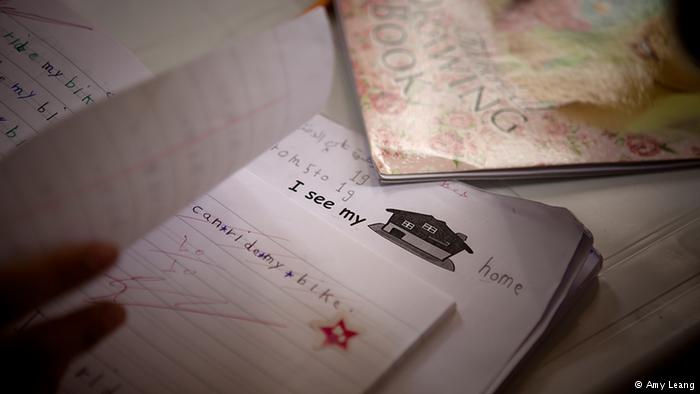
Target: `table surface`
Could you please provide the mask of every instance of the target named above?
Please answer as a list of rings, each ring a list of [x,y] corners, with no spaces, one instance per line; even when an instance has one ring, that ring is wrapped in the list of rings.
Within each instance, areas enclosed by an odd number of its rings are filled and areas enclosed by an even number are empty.
[[[568,316],[549,333],[533,356],[526,361],[507,385],[508,389],[527,392],[597,391],[612,387],[631,387],[643,370],[686,346],[700,337],[700,168],[636,175],[538,181],[498,181],[472,183],[476,186],[498,193],[512,195],[568,208],[591,230],[595,237],[595,246],[605,258],[597,286],[587,291]],[[146,2],[134,0],[64,0],[69,6],[129,48],[154,72],[159,72],[201,54],[233,37],[257,32],[298,14],[312,1],[242,0],[150,0]],[[362,123],[355,101],[343,53],[336,48],[335,75],[331,95],[323,114],[352,130],[362,130]]]

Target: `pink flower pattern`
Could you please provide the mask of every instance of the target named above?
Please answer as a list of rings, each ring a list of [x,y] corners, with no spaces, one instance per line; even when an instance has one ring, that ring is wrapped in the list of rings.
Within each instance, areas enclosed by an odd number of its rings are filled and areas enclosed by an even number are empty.
[[[591,28],[590,23],[578,17],[579,0],[559,0],[555,1],[547,0],[535,0],[523,2],[515,2],[505,14],[499,17],[497,21],[497,28],[512,31],[525,31],[533,29],[538,25],[543,25],[556,30],[587,31]]]
[[[570,125],[565,122],[561,119],[557,117],[550,113],[544,113],[541,118],[544,122],[543,129],[549,134],[553,136],[564,136],[568,134],[571,130]]]
[[[449,114],[448,119],[448,125],[458,128],[463,128],[461,129],[472,127],[475,125],[475,118],[471,112],[461,111],[456,111]]]
[[[406,107],[406,101],[402,97],[397,94],[392,92],[381,91],[376,93],[370,94],[370,101],[373,109],[382,114],[389,114],[394,115],[402,113]]]
[[[465,148],[465,141],[456,131],[450,130],[435,134],[430,140],[430,147],[437,151],[446,154],[451,157],[457,157],[461,155]]]
[[[626,137],[626,144],[630,151],[635,154],[644,157],[649,157],[654,156],[661,152],[662,144],[655,138],[650,136],[644,135],[631,135]]]

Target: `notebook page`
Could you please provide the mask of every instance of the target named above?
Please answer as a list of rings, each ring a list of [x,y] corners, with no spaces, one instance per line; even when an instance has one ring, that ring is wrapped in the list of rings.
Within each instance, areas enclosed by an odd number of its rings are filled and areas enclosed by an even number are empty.
[[[135,87],[63,121],[0,162],[0,236],[3,240],[0,251],[0,261],[28,249],[35,250],[69,240],[106,239],[125,247],[177,211],[189,201],[205,192],[320,109],[329,92],[332,68],[333,50],[328,22],[323,10],[318,10],[259,35],[242,39]]]
[[[95,351],[73,364],[62,382],[65,392],[98,393],[107,391],[115,393],[271,393],[288,392],[311,393],[348,393],[365,391],[428,330],[454,308],[452,300],[417,278],[401,270],[302,209],[258,177],[243,169],[212,191],[199,198],[125,251],[117,267],[60,305],[41,311],[49,315],[82,303],[109,300],[125,305],[130,315],[126,325]]]
[[[482,392],[540,322],[563,279],[579,243],[584,236],[584,228],[567,210],[521,199],[491,194],[458,182],[448,182],[428,184],[380,186],[362,135],[346,129],[325,118],[317,116],[255,160],[249,167],[255,174],[264,174],[267,181],[309,211],[354,239],[454,297],[458,311],[408,359],[388,382],[389,392]],[[312,192],[337,202],[337,209],[320,209],[307,196]],[[304,184],[291,191],[298,180]]]
[[[226,42],[238,36],[258,33],[280,24],[301,13],[315,2],[312,0],[291,0],[287,1],[271,0],[210,0],[194,1],[152,0],[147,1],[135,0],[121,0],[117,2],[109,0],[62,0],[89,20],[97,22],[104,29],[120,39],[153,72],[158,73],[201,55],[210,48]]]
[[[581,263],[581,267],[579,272],[575,277],[564,299],[557,305],[546,312],[542,320],[530,336],[521,346],[498,376],[492,381],[487,390],[489,392],[495,392],[502,383],[507,379],[509,375],[521,362],[527,359],[528,352],[536,346],[536,344],[546,338],[548,331],[560,321],[564,317],[597,277],[599,271],[602,263],[602,257],[595,249],[591,249],[586,256],[585,261]]]
[[[112,95],[123,88],[148,78],[151,73],[126,49],[56,1],[42,0],[24,0],[20,1],[3,1],[0,7],[0,132],[0,159],[50,125]]]

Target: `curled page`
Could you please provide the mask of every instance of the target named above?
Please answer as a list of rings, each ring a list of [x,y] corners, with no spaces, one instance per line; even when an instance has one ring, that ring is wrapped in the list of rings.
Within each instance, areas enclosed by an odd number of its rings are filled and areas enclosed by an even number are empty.
[[[208,190],[317,112],[324,103],[330,88],[333,57],[332,41],[327,18],[321,9],[257,36],[241,40],[139,85],[58,124],[0,162],[0,260],[31,250],[37,251],[61,242],[103,238],[125,247],[163,221],[187,203]]]

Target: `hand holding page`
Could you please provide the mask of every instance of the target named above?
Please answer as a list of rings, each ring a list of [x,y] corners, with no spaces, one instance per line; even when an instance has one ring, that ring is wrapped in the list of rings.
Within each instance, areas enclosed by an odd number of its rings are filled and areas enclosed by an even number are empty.
[[[317,111],[329,90],[332,53],[327,22],[320,11],[264,34],[241,42],[114,97],[103,105],[95,104],[21,147],[0,164],[1,258],[58,243],[97,237],[116,241],[125,246],[157,225],[161,225],[126,249],[117,267],[72,295],[40,309],[17,327],[19,331],[81,304],[108,301],[125,305],[131,314],[127,327],[92,353],[75,362],[63,380],[62,389],[68,392],[316,392],[364,392],[426,332],[454,308],[451,299],[299,210],[256,177],[244,172],[205,195],[200,195]],[[74,20],[62,9],[34,0],[32,9],[53,11],[52,19]],[[42,92],[56,98],[65,93],[64,83]],[[37,65],[31,62],[7,75],[17,78]],[[4,97],[3,104],[24,110],[26,106],[13,97]],[[84,60],[66,55],[67,62],[79,69]],[[161,223],[185,204],[190,203],[179,215]],[[3,19],[17,36],[20,28]],[[40,87],[46,77],[39,74],[34,83]],[[56,35],[59,44],[71,35]]]
[[[140,85],[59,124],[0,163],[0,236],[3,240],[0,259],[27,249],[43,247],[69,240],[106,239],[126,246],[197,196],[208,190],[226,176],[319,110],[329,91],[333,57],[328,21],[320,9],[262,35],[243,40]]]

